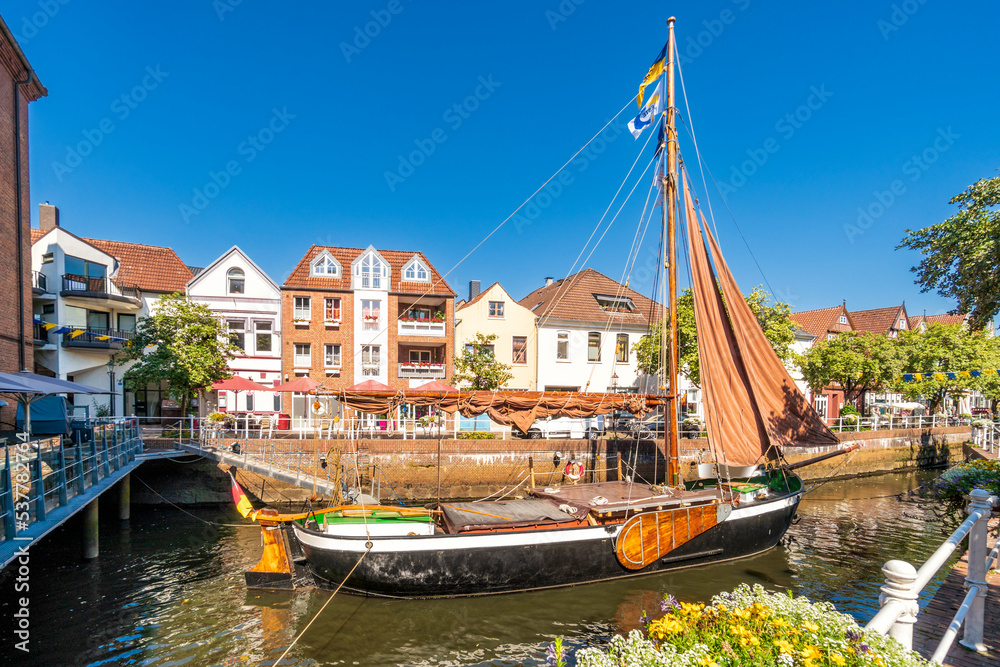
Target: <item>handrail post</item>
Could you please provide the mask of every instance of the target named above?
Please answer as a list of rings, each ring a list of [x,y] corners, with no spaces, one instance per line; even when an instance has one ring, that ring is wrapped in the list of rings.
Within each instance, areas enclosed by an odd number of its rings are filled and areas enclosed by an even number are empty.
[[[59,469],[59,477],[58,481],[59,487],[59,506],[63,507],[68,504],[67,475],[66,474],[66,456],[64,444],[62,437],[60,437],[60,448],[58,453]]]
[[[913,626],[916,622],[919,609],[917,592],[912,590],[912,586],[917,577],[917,571],[912,565],[904,561],[892,560],[886,563],[882,570],[886,577],[886,584],[880,588],[882,592],[879,597],[880,606],[884,607],[891,603],[898,604],[901,610],[898,617],[889,630],[889,635],[895,639],[908,650],[912,648]]]
[[[983,643],[985,602],[987,587],[986,577],[987,529],[993,499],[984,489],[975,489],[970,493],[969,514],[979,513],[979,519],[973,526],[969,533],[968,562],[968,572],[963,586],[967,590],[974,586],[979,590],[971,603],[965,620],[963,638],[959,643],[966,648],[983,653],[986,649]]]
[[[37,481],[37,485],[35,488],[35,501],[36,521],[45,521],[46,517],[46,508],[45,499],[44,480],[42,471],[41,440],[36,440],[36,448],[34,464],[35,473]]]

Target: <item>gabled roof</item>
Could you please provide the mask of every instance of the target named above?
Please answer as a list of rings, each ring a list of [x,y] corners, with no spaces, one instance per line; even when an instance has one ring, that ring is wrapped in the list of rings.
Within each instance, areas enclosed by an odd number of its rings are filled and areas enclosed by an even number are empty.
[[[846,305],[842,304],[832,307],[792,313],[791,320],[802,329],[816,338],[825,338],[828,332],[852,330],[853,326],[851,315],[846,309]],[[842,314],[847,318],[848,325],[839,324],[839,318]]]
[[[939,323],[944,324],[961,324],[965,322],[966,316],[961,314],[940,314],[936,315],[929,315],[925,316],[928,325]]]
[[[187,267],[192,273],[192,277],[187,283],[186,288],[189,289],[207,275],[218,265],[234,254],[238,254],[269,284],[273,287],[276,292],[280,291],[279,286],[241,249],[236,245],[234,245],[205,268],[199,269],[196,271],[191,267]]]
[[[332,289],[351,290],[351,273],[350,268],[353,262],[369,249],[335,247],[312,245],[281,287],[288,289]],[[456,294],[422,252],[390,250],[377,250],[378,254],[391,266],[390,292],[425,295],[455,296]],[[343,266],[342,276],[337,278],[310,276],[310,264],[312,259],[324,251],[328,251]],[[402,269],[416,254],[432,274],[430,283],[402,281]]]
[[[906,319],[905,305],[850,312],[850,315],[856,330],[884,335],[895,329],[899,329],[897,321],[901,318]]]
[[[457,306],[456,310],[461,310],[478,302],[486,296],[486,293],[493,289],[493,287],[499,287],[510,299],[510,295],[502,287],[498,281],[481,291],[476,297]]]
[[[661,306],[643,295],[590,268],[537,289],[518,302],[539,317],[542,325],[548,319],[594,323],[621,323],[650,326],[659,319]],[[595,295],[607,295],[631,299],[636,309],[631,312],[610,312],[602,309]]]
[[[37,242],[54,229],[58,229],[92,246],[102,252],[118,260],[120,266],[114,280],[123,284],[135,285],[140,289],[146,291],[171,293],[176,292],[184,292],[188,281],[192,278],[192,273],[171,248],[134,243],[86,238],[77,236],[63,227],[57,227],[47,231],[34,228],[30,230],[31,244]]]

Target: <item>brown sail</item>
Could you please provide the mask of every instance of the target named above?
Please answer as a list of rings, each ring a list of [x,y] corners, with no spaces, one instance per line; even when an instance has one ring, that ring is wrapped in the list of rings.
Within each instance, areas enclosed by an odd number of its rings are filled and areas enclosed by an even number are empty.
[[[730,323],[735,333],[734,337],[750,382],[751,395],[764,424],[772,447],[839,445],[840,441],[805,398],[770,344],[745,300],[723,257],[716,240],[702,217],[702,221],[715,269],[728,309]]]
[[[758,463],[768,446],[768,436],[752,397],[750,380],[742,359],[707,253],[686,181],[682,177],[696,326],[698,334],[699,365],[708,436],[719,464],[740,466]]]

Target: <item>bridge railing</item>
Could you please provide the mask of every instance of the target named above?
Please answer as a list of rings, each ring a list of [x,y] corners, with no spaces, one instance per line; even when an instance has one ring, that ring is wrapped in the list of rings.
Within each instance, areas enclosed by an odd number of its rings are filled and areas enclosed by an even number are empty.
[[[976,489],[971,492],[967,519],[935,552],[918,571],[906,561],[890,560],[882,568],[886,581],[879,599],[882,608],[865,627],[891,636],[908,649],[912,649],[913,629],[919,610],[918,595],[965,539],[969,537],[968,556],[968,573],[965,580],[965,586],[968,592],[930,660],[941,665],[963,625],[964,634],[960,644],[970,649],[981,652],[985,650],[983,642],[985,603],[987,588],[986,575],[1000,552],[1000,542],[996,542],[991,551],[987,544],[988,533],[987,528],[992,506],[997,505],[997,498],[982,489]]]
[[[1000,444],[1000,426],[993,423],[979,423],[972,426],[972,441],[974,445],[995,455]]]
[[[68,445],[63,437],[20,441],[13,443],[0,443],[4,450],[0,464],[0,542],[13,539],[35,523],[44,521],[50,512],[67,504],[133,460],[143,450],[135,419],[124,418],[119,420],[98,419],[74,425],[73,445]]]

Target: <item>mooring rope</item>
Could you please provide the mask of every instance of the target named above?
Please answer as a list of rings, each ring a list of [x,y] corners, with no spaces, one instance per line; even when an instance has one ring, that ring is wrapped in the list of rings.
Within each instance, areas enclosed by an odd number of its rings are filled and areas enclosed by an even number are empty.
[[[330,602],[336,595],[372,548],[373,544],[370,541],[366,543],[366,550],[331,595],[328,599],[300,633],[296,636],[280,657],[273,663],[272,667],[277,666],[286,656],[298,641],[326,608]]]
[[[167,499],[151,487],[143,480],[136,476],[135,478],[154,494],[162,500],[176,509],[200,521],[209,525],[228,527],[238,527],[243,528],[252,527],[254,528],[259,527],[257,523],[245,524],[232,524],[220,523],[206,520],[186,510]]]

